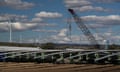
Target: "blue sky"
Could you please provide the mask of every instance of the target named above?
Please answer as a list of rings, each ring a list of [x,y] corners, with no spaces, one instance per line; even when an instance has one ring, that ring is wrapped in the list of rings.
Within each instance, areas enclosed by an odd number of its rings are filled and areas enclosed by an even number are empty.
[[[110,43],[119,44],[120,40],[119,32],[120,30],[120,5],[120,0],[0,0],[0,42],[9,42],[9,27],[11,23],[12,25],[12,41],[15,42],[38,42],[42,43],[46,42],[65,43],[70,43],[72,39],[72,43],[81,43],[79,44],[85,43],[89,43],[87,39],[83,34],[79,28],[77,26],[72,18],[71,14],[67,11],[68,8],[72,8],[83,20],[84,24],[87,26],[98,41],[100,43],[104,44],[104,41],[109,39]],[[70,24],[71,22],[72,30],[71,40],[70,40],[68,25],[66,21],[67,21],[68,19]],[[11,20],[14,20],[14,22],[7,22]]]

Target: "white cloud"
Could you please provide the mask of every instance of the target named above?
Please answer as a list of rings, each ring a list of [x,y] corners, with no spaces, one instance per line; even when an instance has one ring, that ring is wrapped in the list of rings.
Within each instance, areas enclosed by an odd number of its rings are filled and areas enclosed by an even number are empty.
[[[53,42],[55,41],[57,43],[73,43],[84,44],[88,44],[89,42],[85,36],[83,35],[73,35],[72,34],[71,39],[67,36],[59,36],[59,34],[55,35],[52,35],[51,38]]]
[[[42,22],[44,20],[41,18],[33,18],[31,22]]]
[[[62,17],[62,14],[61,14],[57,12],[50,12],[42,11],[40,12],[35,14],[35,16],[43,18],[58,18]]]
[[[109,40],[111,45],[113,42],[111,42],[113,39],[116,44],[117,40],[120,40],[120,36],[115,36],[109,33],[110,32],[104,32],[106,33],[97,34],[99,33],[94,33],[93,35],[97,41],[99,45],[100,44],[105,44],[104,40]],[[72,43],[85,44],[92,44],[86,37],[85,35],[72,35],[71,37]],[[106,35],[106,34],[110,34],[111,35]],[[102,36],[101,37],[101,35],[102,35]]]
[[[24,9],[28,9],[34,6],[34,4],[32,3],[27,2],[20,0],[4,0],[0,1],[0,3],[1,5],[0,6],[4,6],[10,7],[15,9],[19,9],[23,10]]]
[[[93,23],[88,25],[89,26],[93,26],[95,29],[95,27],[98,28],[102,28],[112,26],[120,25],[120,15],[114,15],[102,16],[91,15],[87,16],[83,16],[82,19],[87,23]]]
[[[67,29],[64,29],[60,30],[60,31],[58,35],[59,36],[63,36],[63,37],[67,35],[67,31],[69,31]]]
[[[36,30],[31,30],[37,32],[42,32],[53,33],[57,33],[59,31],[55,30],[50,30],[38,29],[34,29]]]
[[[113,20],[111,21],[116,20],[120,21],[120,15],[114,15],[102,16],[90,15],[88,16],[83,16],[82,18],[86,21],[108,21]]]
[[[0,17],[0,22],[5,21],[13,20],[14,21],[22,21],[28,18],[27,17],[26,15],[22,15],[10,14],[1,14]]]
[[[103,16],[91,15],[87,15],[89,16],[84,16],[80,17],[82,20],[84,24],[85,24],[90,28],[97,28],[95,29],[100,28],[108,28],[112,26],[112,27],[118,25],[120,25],[120,15],[111,15]],[[72,19],[68,19],[69,22],[76,22]]]
[[[110,11],[101,7],[95,7],[88,5],[90,6],[85,6],[73,8],[76,10],[81,11],[79,12],[91,11],[107,11],[105,12]]]
[[[93,44],[91,43],[90,42],[86,37],[86,36],[82,34],[83,35],[71,35],[71,39],[68,37],[66,32],[63,32],[67,30],[65,29],[61,29],[58,34],[49,36],[49,39],[48,37],[47,42],[51,42],[60,43],[71,43],[84,44]],[[118,40],[120,40],[120,36],[116,35],[118,36],[112,35],[112,34],[108,32],[103,32],[105,33],[94,33],[93,35],[99,44],[105,44],[104,40],[105,42],[105,40],[109,40],[110,42],[110,44],[115,43],[117,43]],[[47,39],[46,38],[44,39],[45,38],[40,39],[43,41]],[[61,32],[65,34],[61,35],[60,34]],[[114,42],[112,42],[110,41],[114,40]]]
[[[9,30],[9,26],[7,24],[9,23],[5,22],[4,23],[0,23],[0,31],[5,31]]]
[[[101,11],[108,12],[113,10],[110,9],[104,8],[101,6],[96,6],[93,4],[97,1],[91,0],[64,0],[65,4],[67,8],[71,8],[77,10],[81,12],[92,11]]]
[[[37,26],[37,24],[25,23],[16,22],[14,23],[10,23],[12,24],[12,28],[15,32],[17,29],[17,31],[21,30],[25,30],[33,28]],[[6,22],[2,22],[4,23],[0,23],[0,31],[5,31],[3,30],[8,31],[9,30],[10,24]]]
[[[20,22],[14,22],[10,23],[6,22],[1,22],[0,25],[0,31],[8,31],[11,23],[12,25],[12,30],[15,31],[22,31],[26,30],[39,28],[42,27],[55,27],[56,25],[57,24],[53,24],[43,23],[38,23],[40,24],[36,23],[33,23],[29,22],[31,23],[27,22],[29,23],[25,22],[27,23],[23,22],[24,23]],[[47,32],[51,32],[53,31],[49,31]]]
[[[9,20],[5,17],[0,16],[0,22],[3,21]]]
[[[56,27],[57,25],[58,24],[50,23],[38,23],[39,26],[48,27]]]
[[[69,8],[78,7],[86,5],[91,5],[91,2],[90,2],[86,0],[65,0],[66,6]]]
[[[91,0],[93,1],[103,3],[111,3],[116,2],[120,2],[120,0]]]
[[[36,26],[38,25],[36,24],[27,23],[23,23],[15,22],[17,23],[13,23],[12,25],[14,29],[19,30],[23,30],[35,27]]]
[[[68,30],[64,28],[65,29],[61,29],[57,35],[53,35],[49,38],[52,39],[53,42],[62,43],[67,43],[71,40],[67,37],[67,32]]]

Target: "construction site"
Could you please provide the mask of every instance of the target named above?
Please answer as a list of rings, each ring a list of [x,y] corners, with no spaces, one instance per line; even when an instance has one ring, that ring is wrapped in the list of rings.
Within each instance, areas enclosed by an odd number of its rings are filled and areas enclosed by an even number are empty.
[[[120,49],[115,49],[113,50],[109,49],[109,46],[107,42],[106,45],[102,46],[100,45],[92,34],[82,20],[75,12],[73,9],[68,9],[68,13],[69,11],[71,15],[72,15],[75,22],[80,29],[86,37],[87,38],[89,42],[93,44],[89,49],[75,49],[71,48],[61,49],[46,49],[30,47],[17,47],[1,46],[0,49],[0,72],[24,72],[22,71],[29,72],[38,72],[42,71],[47,72],[69,72],[94,72],[92,71],[99,72],[119,72],[120,70]]]
[[[120,7],[120,0],[0,0],[0,72],[120,72]]]

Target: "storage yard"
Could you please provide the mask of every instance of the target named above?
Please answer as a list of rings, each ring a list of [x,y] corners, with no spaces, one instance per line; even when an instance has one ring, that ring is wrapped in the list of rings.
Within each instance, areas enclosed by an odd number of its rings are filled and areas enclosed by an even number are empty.
[[[89,50],[75,49],[57,50],[49,50],[33,48],[32,49],[30,48],[22,47],[18,48],[14,47],[5,47],[5,46],[0,48],[1,49],[0,58],[0,72],[94,72],[92,71],[99,72],[119,72],[120,70],[120,57],[119,50]]]
[[[83,63],[88,64],[120,64],[120,50],[91,50],[75,49],[66,49],[62,50],[58,49],[60,50],[55,49],[57,50],[48,49],[44,49],[25,47],[11,47],[4,46],[0,47],[0,61],[3,62],[28,62],[43,63],[65,63],[69,64],[70,63],[79,64]]]

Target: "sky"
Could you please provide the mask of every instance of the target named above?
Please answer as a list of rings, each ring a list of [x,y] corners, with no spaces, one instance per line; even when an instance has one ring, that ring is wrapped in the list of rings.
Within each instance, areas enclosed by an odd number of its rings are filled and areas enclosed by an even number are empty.
[[[10,26],[12,30],[12,42],[34,43],[36,42],[43,43],[49,42],[60,43],[69,43],[86,44],[90,43],[86,37],[79,28],[76,24],[72,16],[68,11],[69,8],[73,9],[78,16],[82,19],[82,22],[86,25],[93,35],[98,42],[98,43],[103,44],[105,44],[108,40],[110,44],[120,44],[120,0],[0,0],[0,42],[9,42],[10,40]],[[71,29],[69,28],[70,26],[71,24]],[[71,32],[71,36],[70,34]]]

